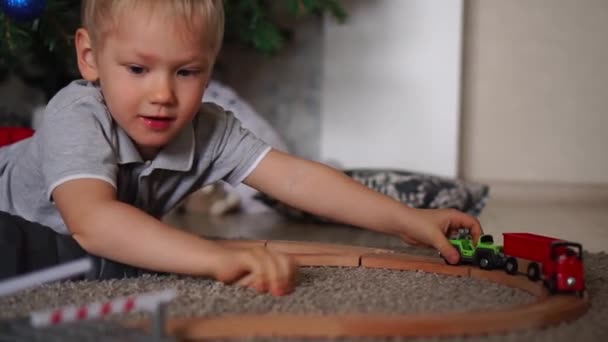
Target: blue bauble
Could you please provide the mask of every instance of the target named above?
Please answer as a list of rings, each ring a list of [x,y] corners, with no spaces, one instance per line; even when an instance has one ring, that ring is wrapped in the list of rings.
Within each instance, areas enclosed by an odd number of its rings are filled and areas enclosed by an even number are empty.
[[[13,20],[22,21],[30,21],[39,18],[43,13],[46,7],[47,0],[0,0],[0,8],[5,12],[6,16]]]

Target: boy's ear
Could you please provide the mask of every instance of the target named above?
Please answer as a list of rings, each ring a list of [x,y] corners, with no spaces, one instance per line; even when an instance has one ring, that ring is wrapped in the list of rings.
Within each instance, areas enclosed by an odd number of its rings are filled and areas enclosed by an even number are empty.
[[[93,52],[91,40],[87,30],[83,28],[79,28],[76,32],[75,39],[75,44],[77,56],[78,67],[81,74],[84,79],[90,81],[96,81],[98,78],[98,71]]]

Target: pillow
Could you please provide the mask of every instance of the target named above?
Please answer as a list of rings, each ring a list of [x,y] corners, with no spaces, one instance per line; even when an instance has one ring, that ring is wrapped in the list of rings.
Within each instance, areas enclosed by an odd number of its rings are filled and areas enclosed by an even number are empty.
[[[489,186],[481,184],[427,174],[400,170],[356,169],[344,170],[346,175],[374,190],[389,196],[413,208],[453,208],[475,216],[479,215],[485,206],[489,196]],[[260,194],[257,198],[281,213],[293,219],[317,222],[329,222],[329,220],[296,209],[278,201],[264,194]]]

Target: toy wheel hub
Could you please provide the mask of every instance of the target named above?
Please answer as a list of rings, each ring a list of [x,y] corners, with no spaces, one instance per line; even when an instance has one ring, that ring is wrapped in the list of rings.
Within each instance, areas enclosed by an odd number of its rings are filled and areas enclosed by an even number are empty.
[[[572,287],[576,285],[576,279],[573,277],[568,277],[566,281],[566,284],[570,287]]]

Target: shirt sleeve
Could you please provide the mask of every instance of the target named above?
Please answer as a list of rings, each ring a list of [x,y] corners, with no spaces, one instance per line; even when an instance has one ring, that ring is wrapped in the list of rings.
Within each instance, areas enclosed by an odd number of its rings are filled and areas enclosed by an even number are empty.
[[[45,114],[45,119],[37,134],[39,138],[41,152],[43,176],[48,198],[51,199],[54,188],[70,180],[86,178],[100,179],[116,187],[117,162],[115,152],[107,133],[111,124],[111,119],[101,120],[107,115],[104,106],[96,100],[94,96],[89,96],[81,99],[69,105]]]
[[[232,112],[226,111],[215,105],[216,109],[216,115],[219,115],[216,130],[213,134],[215,143],[212,172],[219,178],[234,186],[238,185],[252,172],[271,149],[270,145],[257,137],[250,131],[243,127],[239,121]]]

